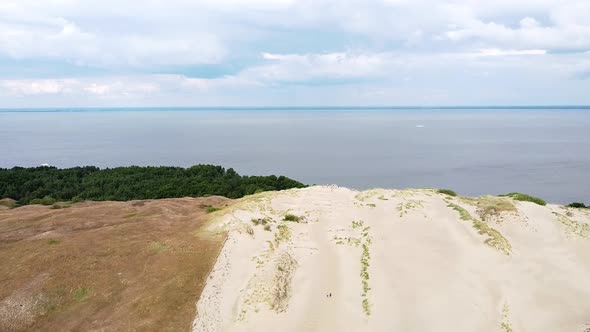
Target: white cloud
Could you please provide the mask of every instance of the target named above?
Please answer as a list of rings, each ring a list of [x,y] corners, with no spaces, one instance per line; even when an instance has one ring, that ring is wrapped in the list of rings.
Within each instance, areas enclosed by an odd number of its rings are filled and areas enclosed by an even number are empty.
[[[161,91],[158,82],[154,82],[152,77],[147,77],[149,82],[146,82],[146,77],[138,78],[133,77],[119,78],[104,78],[99,81],[92,79],[54,79],[10,80],[0,80],[0,94],[12,96],[53,95],[92,95],[102,97],[110,97],[134,95],[137,96],[144,96]]]
[[[112,90],[111,85],[107,84],[102,84],[92,83],[85,87],[84,86],[84,91],[97,95],[105,95],[109,94]]]
[[[58,80],[50,79],[44,80],[8,80],[0,81],[0,86],[5,93],[11,95],[28,95],[51,94],[68,94],[74,92],[79,86],[79,81],[74,79],[62,79]]]
[[[523,80],[520,89],[526,96],[527,86],[546,80],[556,87],[567,86],[570,91],[588,89],[590,80],[576,80],[588,77],[590,37],[590,2],[578,0],[451,0],[447,1],[423,0],[174,0],[122,1],[108,0],[88,2],[73,0],[5,0],[0,2],[0,93],[6,101],[10,97],[32,96],[23,100],[53,96],[71,100],[75,97],[89,104],[98,100],[163,100],[225,103],[229,100],[265,100],[266,91],[274,89],[279,103],[300,92],[307,83],[312,94],[323,92],[336,105],[343,91],[367,91],[356,95],[383,101],[395,97],[445,96],[450,99],[459,97],[446,91],[453,84],[467,99],[475,95],[467,90],[472,86],[487,84],[485,94],[501,96],[507,82]]]
[[[548,54],[546,50],[537,49],[525,50],[506,50],[498,49],[492,48],[494,49],[481,49],[478,53],[474,53],[474,55],[481,56],[516,56],[537,55],[543,55]]]
[[[15,59],[55,59],[83,65],[104,66],[147,66],[157,64],[196,64],[219,63],[226,55],[225,47],[214,31],[203,29],[180,29],[176,27],[168,28],[172,21],[163,24],[160,29],[155,29],[147,23],[148,17],[134,25],[131,17],[122,17],[118,18],[97,16],[88,18],[84,16],[67,19],[57,15],[53,16],[36,11],[35,6],[30,3],[26,5],[18,5],[0,7],[0,54]],[[64,14],[69,9],[76,9],[83,6],[76,5],[72,2],[68,2],[74,8],[64,7]],[[108,25],[113,19],[116,23],[112,28]],[[62,2],[61,7],[67,2]]]
[[[395,62],[395,58],[390,54],[382,53],[371,53],[340,52],[336,53],[304,54],[283,54],[263,53],[261,57],[272,62],[270,63],[250,68],[240,73],[240,76],[247,77],[254,80],[271,82],[290,81],[302,81],[316,79],[346,79],[355,78],[372,77],[383,73],[384,66]]]

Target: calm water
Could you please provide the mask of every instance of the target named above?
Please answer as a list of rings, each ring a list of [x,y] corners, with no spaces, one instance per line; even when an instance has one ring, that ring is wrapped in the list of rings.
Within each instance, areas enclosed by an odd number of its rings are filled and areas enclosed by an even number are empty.
[[[335,184],[361,189],[375,187],[399,188],[412,187],[446,187],[467,195],[493,194],[520,191],[536,195],[553,202],[590,201],[590,110],[506,110],[451,110],[307,110],[213,110],[181,111],[177,110],[53,112],[0,112],[0,167],[35,166],[46,163],[60,167],[83,165],[109,166],[134,165],[167,165],[188,166],[201,163],[215,164],[235,168],[241,175],[283,174],[310,184]]]

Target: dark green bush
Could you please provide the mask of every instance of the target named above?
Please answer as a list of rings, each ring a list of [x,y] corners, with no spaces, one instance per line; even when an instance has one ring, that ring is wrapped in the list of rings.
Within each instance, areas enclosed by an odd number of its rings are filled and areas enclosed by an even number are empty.
[[[283,220],[286,221],[297,222],[301,221],[302,217],[297,216],[292,214],[286,214]]]
[[[507,194],[503,195],[499,195],[499,196],[504,197],[510,197],[516,200],[522,201],[526,201],[535,203],[539,205],[545,206],[547,204],[543,199],[525,194],[517,192]]]
[[[568,207],[577,208],[590,208],[583,203],[578,202],[574,202],[572,203],[571,203],[567,205]]]
[[[448,189],[438,189],[437,192],[440,193],[452,196],[457,196],[456,192],[452,190]]]
[[[211,213],[221,210],[221,208],[210,206],[208,206],[206,211],[208,212],[206,213]]]

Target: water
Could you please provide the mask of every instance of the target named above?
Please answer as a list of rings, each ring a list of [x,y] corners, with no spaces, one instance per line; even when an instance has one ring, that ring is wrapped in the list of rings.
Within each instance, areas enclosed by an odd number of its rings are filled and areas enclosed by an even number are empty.
[[[495,194],[519,191],[539,196],[551,202],[564,203],[579,201],[590,203],[590,110],[528,109],[396,109],[392,110],[338,109],[273,109],[191,110],[166,109],[65,112],[0,112],[0,167],[35,166],[45,163],[60,167],[87,165],[106,167],[130,165],[163,165],[186,166],[203,163],[233,167],[241,174],[252,175],[283,174],[309,184],[335,184],[360,189],[373,188],[440,187],[449,188],[465,195]]]

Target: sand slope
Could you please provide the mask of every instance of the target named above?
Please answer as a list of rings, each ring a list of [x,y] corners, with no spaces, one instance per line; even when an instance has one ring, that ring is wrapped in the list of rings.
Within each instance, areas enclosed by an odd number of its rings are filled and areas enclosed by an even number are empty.
[[[262,194],[244,199],[223,216],[214,227],[229,229],[229,235],[197,305],[197,316],[193,325],[194,331],[546,331],[586,331],[590,326],[590,216],[587,210],[567,209],[556,205],[540,206],[532,203],[490,197],[475,199],[452,197],[429,190],[375,190],[359,192],[344,188],[317,187]],[[288,212],[304,219],[298,222],[282,220]]]

